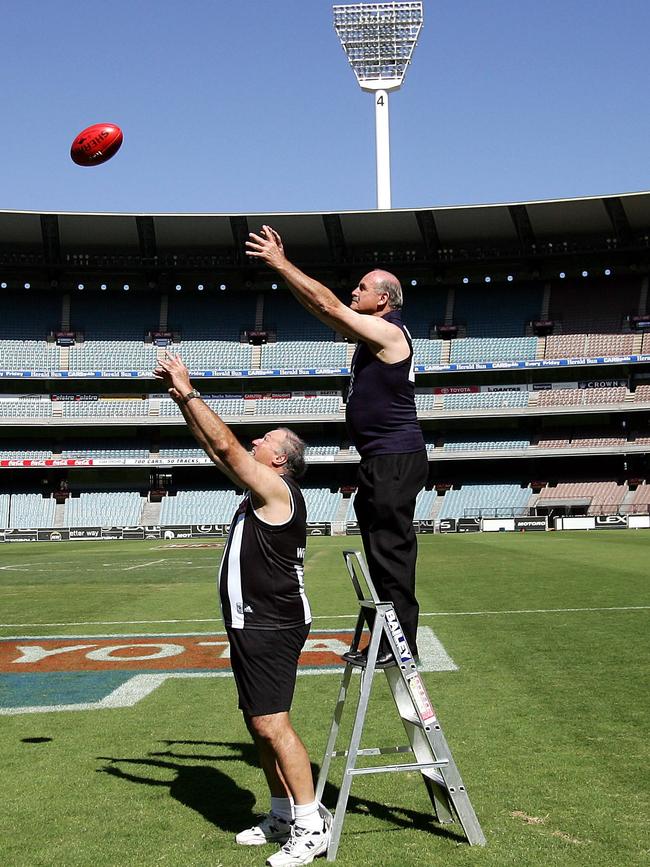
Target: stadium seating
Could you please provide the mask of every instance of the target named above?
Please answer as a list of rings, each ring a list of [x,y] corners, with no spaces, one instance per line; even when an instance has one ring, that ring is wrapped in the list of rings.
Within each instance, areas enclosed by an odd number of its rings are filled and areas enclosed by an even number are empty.
[[[214,411],[225,418],[241,417],[244,413],[247,402],[242,399],[234,397],[235,398],[211,399],[206,397],[205,401]],[[159,409],[161,417],[177,416],[180,420],[182,417],[181,411],[176,403],[170,399],[161,399]]]
[[[435,489],[431,490],[423,490],[417,495],[414,516],[414,520],[427,520],[431,518],[437,497],[437,493]]]
[[[445,493],[441,508],[438,515],[438,519],[475,516],[490,517],[506,517],[516,515],[525,514],[527,505],[531,495],[531,488],[523,488],[515,484],[476,484],[470,483],[457,490],[450,490]]]
[[[319,396],[310,398],[301,397],[270,399],[261,400],[257,401],[256,414],[263,416],[305,416],[340,415],[342,406],[341,398],[336,396]]]
[[[340,492],[333,492],[327,488],[315,488],[305,487],[302,489],[307,509],[307,520],[311,522],[330,522],[335,520],[338,508],[343,496]]]
[[[630,334],[609,335],[605,334],[583,334],[562,333],[547,336],[546,342],[545,357],[549,359],[556,358],[594,357],[626,354],[632,354],[634,347],[634,336]]]
[[[485,439],[470,437],[464,437],[456,439],[446,438],[443,448],[444,451],[465,452],[469,451],[514,450],[527,449],[530,445],[530,440],[521,438],[513,439]]]
[[[182,341],[178,348],[182,358],[186,357],[188,344],[198,341],[239,343],[241,331],[254,328],[255,320],[256,293],[207,290],[201,293],[178,292],[174,291],[169,293],[168,315],[168,329],[173,332],[180,332]]]
[[[44,341],[3,339],[0,343],[0,369],[7,370],[60,370],[59,355],[59,348],[54,344],[49,344]]]
[[[650,403],[650,385],[638,385],[635,391],[635,402]]]
[[[584,503],[588,505],[587,514],[592,515],[606,513],[617,509],[622,503],[628,488],[613,481],[584,481],[582,482],[561,482],[552,487],[548,486],[544,488],[536,498],[535,505],[543,505],[547,501],[565,501],[567,505]]]
[[[621,446],[625,444],[627,440],[627,436],[603,432],[602,433],[590,431],[591,432],[584,432],[574,433],[571,438],[571,447],[576,448],[613,446]]]
[[[650,484],[646,482],[638,487],[633,493],[631,500],[629,502],[629,510],[633,513],[648,513],[650,510]]]
[[[51,401],[47,400],[41,400],[37,398],[21,398],[14,400],[6,399],[0,400],[0,417],[9,419],[14,418],[48,418],[52,415]]]
[[[533,337],[468,337],[451,340],[451,352],[450,359],[452,363],[470,362],[507,361],[534,359],[537,353],[537,339]]]
[[[438,288],[418,289],[406,287],[404,293],[404,302],[402,317],[415,343],[421,339],[425,339],[430,342],[432,328],[444,322],[447,300],[447,290]]]
[[[22,493],[22,494],[12,494],[10,506],[8,528],[42,528],[53,527],[56,505],[55,499],[49,498],[44,498],[39,494]]]
[[[186,524],[230,523],[233,515],[242,499],[242,493],[229,489],[227,490],[179,490],[175,496],[167,496],[162,501],[160,520],[162,525]]]
[[[333,342],[335,338],[335,333],[311,314],[291,295],[284,290],[264,293],[264,328],[275,331],[279,342],[289,341],[294,342],[306,341]]]
[[[440,363],[443,346],[443,341],[438,339],[434,340],[419,338],[413,338],[413,360],[414,364],[422,364],[431,365]]]
[[[0,320],[0,347],[4,347],[6,341],[38,341],[44,351],[46,347],[45,340],[48,333],[58,331],[61,319],[61,298],[50,292],[33,289],[19,293],[12,292],[5,289],[2,293],[2,316]],[[29,309],[29,315],[25,314]]]
[[[59,457],[69,459],[105,458],[110,459],[128,459],[132,458],[143,459],[149,457],[149,448],[138,444],[136,440],[131,440],[126,444],[122,444],[118,441],[102,439],[95,440],[89,439],[85,441],[77,440],[63,443],[60,447]]]
[[[151,344],[146,344],[141,341],[104,339],[106,340],[89,340],[71,347],[69,353],[69,370],[84,372],[98,370],[104,371],[111,370],[131,370],[152,371],[156,365],[156,347]]]
[[[435,407],[435,400],[436,396],[433,394],[422,393],[415,395],[415,402],[418,413],[421,412],[432,411]]]
[[[72,496],[65,501],[64,512],[64,527],[136,525],[140,523],[142,508],[142,499],[137,492],[86,492],[77,497]]]
[[[158,328],[160,316],[160,296],[154,292],[132,291],[128,292],[111,290],[106,292],[76,292],[71,295],[70,318],[72,331],[83,333],[86,340],[95,341],[143,342],[147,332]],[[120,364],[116,369],[123,369]],[[113,370],[116,365],[110,365]]]
[[[529,402],[529,393],[525,391],[498,391],[494,392],[487,392],[464,394],[452,394],[443,396],[443,409],[448,410],[491,409],[526,407]]]
[[[44,460],[52,458],[52,450],[43,448],[38,449],[31,447],[21,446],[13,444],[2,443],[0,446],[0,460]]]
[[[236,341],[216,341],[212,339],[195,339],[189,340],[183,339],[182,343],[173,347],[180,355],[189,369],[208,370],[250,369],[252,348],[249,344]]]
[[[2,493],[0,496],[0,528],[5,528],[9,526],[10,493]]]
[[[536,443],[534,443],[534,447],[539,448],[569,448],[570,444],[569,433],[562,431],[553,432],[551,431],[545,431],[540,434]]]
[[[614,404],[622,402],[626,395],[626,386],[613,387],[578,389],[556,389],[538,392],[538,406],[583,406],[593,404]]]
[[[563,334],[616,333],[621,331],[624,317],[637,308],[639,296],[639,279],[605,278],[598,282],[591,280],[587,283],[579,280],[566,280],[558,281],[552,286],[550,299],[549,318],[559,323]],[[585,352],[578,352],[579,357]]]
[[[64,401],[59,403],[64,418],[81,418],[85,417],[92,418],[96,417],[117,418],[142,417],[149,414],[149,400],[140,398],[128,399],[115,399],[105,398],[95,401]]]
[[[454,312],[454,321],[465,326],[468,337],[487,338],[519,338],[524,336],[526,323],[539,316],[542,303],[542,284],[530,285],[492,284],[488,286],[465,286],[456,290]],[[487,356],[481,357],[462,358],[462,360],[498,360]],[[519,358],[526,358],[535,356],[524,355]]]
[[[267,344],[261,347],[261,360],[260,364],[262,369],[285,368],[293,368],[297,367],[306,368],[316,367],[337,368],[346,367],[346,361],[348,344],[343,342],[285,340],[281,342]]]

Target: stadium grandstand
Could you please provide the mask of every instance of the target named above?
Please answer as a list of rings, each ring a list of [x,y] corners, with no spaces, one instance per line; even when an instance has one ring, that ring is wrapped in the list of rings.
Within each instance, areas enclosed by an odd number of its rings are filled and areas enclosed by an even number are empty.
[[[280,231],[291,259],[327,284],[346,302],[360,276],[378,266],[398,274],[405,291],[404,318],[414,338],[416,401],[430,460],[429,481],[418,499],[415,518],[424,530],[462,519],[623,515],[648,515],[650,506],[650,315],[647,304],[650,269],[650,193],[608,197],[404,211],[266,215],[127,215],[0,212],[0,470],[0,534],[50,529],[64,536],[75,528],[227,525],[241,492],[233,492],[186,431],[181,414],[150,373],[163,352],[180,353],[204,397],[246,443],[268,427],[288,424],[306,440],[309,469],[304,482],[309,518],[317,532],[354,532],[354,478],[359,456],[348,440],[343,419],[353,346],[306,313],[274,275],[243,255],[248,232],[267,222]]]

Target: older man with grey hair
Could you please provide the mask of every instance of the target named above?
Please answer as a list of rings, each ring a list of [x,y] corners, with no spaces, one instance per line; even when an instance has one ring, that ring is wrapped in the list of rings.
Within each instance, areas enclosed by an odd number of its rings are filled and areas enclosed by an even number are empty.
[[[417,654],[417,627],[419,608],[415,594],[417,543],[413,523],[416,496],[426,482],[428,471],[426,450],[416,411],[412,340],[401,319],[402,289],[396,275],[377,269],[366,274],[352,292],[349,308],[324,285],[304,273],[286,258],[280,235],[266,224],[259,235],[252,233],[246,243],[248,256],[262,260],[282,277],[297,300],[311,313],[335,331],[358,342],[352,362],[346,412],[348,431],[361,456],[355,507],[371,577],[381,599],[393,603],[412,653]],[[380,648],[378,666],[385,667],[396,664],[385,641]],[[354,665],[365,666],[368,654],[350,652],[343,657]]]
[[[239,845],[256,846],[276,842],[282,847],[265,862],[273,867],[307,864],[328,849],[331,815],[316,801],[310,762],[306,749],[292,725],[289,716],[296,680],[298,659],[310,629],[311,611],[304,589],[303,574],[306,539],[306,506],[297,480],[305,470],[304,442],[288,428],[276,428],[253,440],[250,452],[238,442],[232,431],[203,400],[190,381],[188,369],[179,357],[167,355],[154,371],[178,405],[192,434],[218,468],[245,493],[232,521],[219,572],[219,592],[223,618],[230,646],[231,662],[245,723],[256,745],[270,793],[270,808],[258,824],[239,833],[235,839]]]

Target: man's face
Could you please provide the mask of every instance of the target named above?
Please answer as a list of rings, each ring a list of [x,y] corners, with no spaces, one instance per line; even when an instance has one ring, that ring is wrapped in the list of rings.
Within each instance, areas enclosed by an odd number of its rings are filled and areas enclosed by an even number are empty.
[[[375,274],[371,272],[363,277],[356,288],[351,292],[351,301],[350,306],[352,310],[364,314],[374,314],[377,310],[382,300],[388,296],[385,292],[377,293],[376,290],[378,279]]]
[[[270,467],[277,466],[277,458],[284,453],[284,448],[286,437],[284,432],[278,429],[275,429],[268,432],[261,437],[252,441],[252,455],[256,461]]]

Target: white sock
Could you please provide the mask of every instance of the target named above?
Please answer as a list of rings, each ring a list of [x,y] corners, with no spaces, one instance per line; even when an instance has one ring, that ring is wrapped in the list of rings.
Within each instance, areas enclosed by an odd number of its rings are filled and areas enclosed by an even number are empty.
[[[293,818],[293,814],[292,810],[293,806],[293,800],[290,798],[271,797],[271,798],[271,812],[276,816],[288,822],[291,822]]]
[[[323,820],[320,814],[318,801],[316,800],[308,804],[294,804],[295,820],[295,826],[304,828],[310,831],[318,831],[322,830],[323,824]]]

